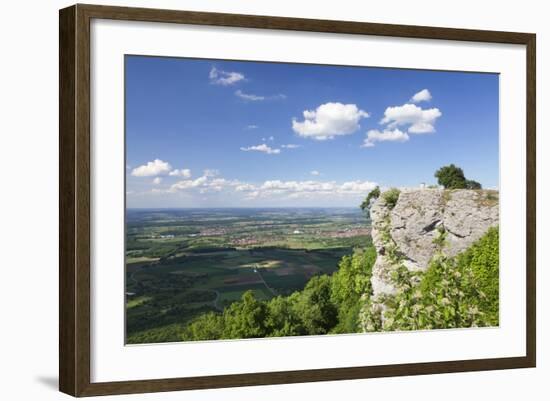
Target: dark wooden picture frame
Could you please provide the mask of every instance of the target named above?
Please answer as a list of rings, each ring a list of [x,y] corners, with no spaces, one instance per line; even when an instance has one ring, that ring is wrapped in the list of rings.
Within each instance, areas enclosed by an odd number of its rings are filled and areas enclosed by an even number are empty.
[[[59,188],[60,261],[59,324],[59,391],[75,396],[85,396],[228,387],[367,378],[534,367],[536,363],[536,268],[535,264],[536,244],[536,137],[535,34],[396,25],[354,22],[148,9],[87,5],[79,4],[60,10],[59,21],[60,36],[59,107],[60,143]],[[526,45],[527,99],[526,139],[527,143],[526,244],[526,356],[516,357],[324,369],[145,380],[92,383],[90,377],[91,352],[90,347],[90,85],[90,23],[93,18],[103,19],[269,29],[462,41]]]

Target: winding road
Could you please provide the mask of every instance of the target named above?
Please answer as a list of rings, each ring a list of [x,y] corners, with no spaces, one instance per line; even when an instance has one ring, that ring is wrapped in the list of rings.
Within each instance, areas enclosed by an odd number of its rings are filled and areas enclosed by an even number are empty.
[[[254,268],[255,273],[257,273],[262,281],[267,290],[271,292],[273,296],[277,296],[277,294],[275,290],[268,286],[268,285],[260,272],[259,268],[257,264],[255,264],[255,270]]]

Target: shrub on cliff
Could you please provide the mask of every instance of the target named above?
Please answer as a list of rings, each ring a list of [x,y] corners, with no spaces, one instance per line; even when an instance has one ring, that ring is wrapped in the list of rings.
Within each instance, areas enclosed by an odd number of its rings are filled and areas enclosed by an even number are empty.
[[[365,199],[361,204],[360,206],[361,210],[368,213],[368,211],[371,205],[375,200],[379,198],[380,194],[380,190],[379,186],[377,186],[372,190],[370,191]]]
[[[376,251],[374,247],[369,247],[363,250],[357,250],[351,255],[343,257],[339,264],[338,271],[334,273],[331,279],[332,299],[338,310],[338,325],[331,331],[335,333],[347,333],[359,331],[358,322],[358,317],[361,306],[360,300],[362,296],[370,296],[372,292],[371,282],[372,268],[376,260]]]
[[[462,288],[468,303],[476,307],[483,313],[485,325],[493,326],[498,325],[499,319],[499,232],[498,228],[493,227],[475,244],[465,252],[458,256],[457,261],[458,269],[464,273],[464,278],[462,284]]]
[[[399,281],[399,291],[384,315],[384,330],[411,330],[493,326],[498,325],[499,297],[499,228],[490,228],[484,236],[467,250],[453,258],[437,255],[432,261],[428,269],[424,274],[412,273],[404,269]],[[421,281],[417,286],[411,283],[416,279]]]
[[[396,188],[392,188],[386,191],[381,195],[383,200],[384,200],[389,209],[393,209],[397,203],[400,194],[400,190]]]

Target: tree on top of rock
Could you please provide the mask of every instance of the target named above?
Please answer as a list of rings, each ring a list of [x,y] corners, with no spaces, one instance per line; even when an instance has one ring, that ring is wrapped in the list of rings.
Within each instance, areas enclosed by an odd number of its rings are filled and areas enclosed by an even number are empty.
[[[438,180],[438,184],[441,185],[446,189],[481,189],[481,185],[478,181],[470,180],[466,179],[463,171],[460,167],[450,164],[450,165],[442,167],[436,171],[434,175]]]

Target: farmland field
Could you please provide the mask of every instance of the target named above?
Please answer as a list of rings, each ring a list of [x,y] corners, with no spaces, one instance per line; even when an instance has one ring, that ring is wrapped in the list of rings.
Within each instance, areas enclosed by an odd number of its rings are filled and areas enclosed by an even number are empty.
[[[311,277],[321,274],[333,274],[341,257],[352,252],[353,248],[370,245],[370,229],[367,221],[359,208],[287,208],[279,209],[127,209],[126,229],[126,343],[179,341],[177,332],[193,318],[210,311],[221,311],[233,302],[239,300],[245,291],[251,290],[257,299],[267,300],[279,295],[287,295],[302,289]]]

